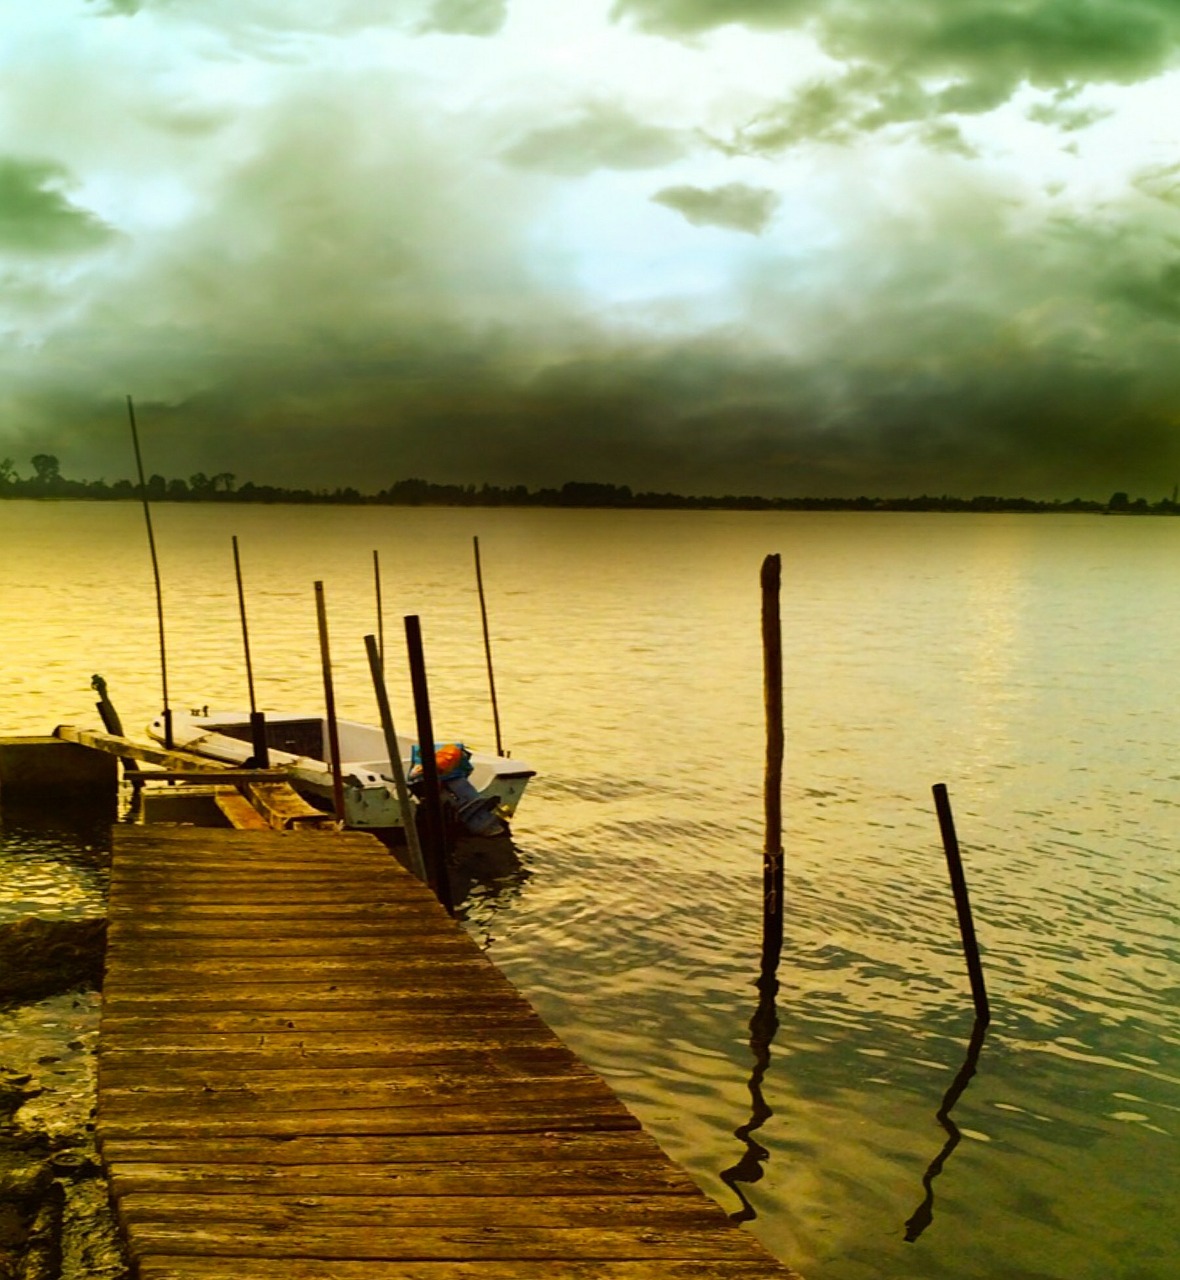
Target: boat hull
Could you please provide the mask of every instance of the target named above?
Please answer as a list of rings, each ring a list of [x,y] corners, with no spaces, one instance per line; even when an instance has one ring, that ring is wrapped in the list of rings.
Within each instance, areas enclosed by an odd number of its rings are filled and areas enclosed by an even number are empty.
[[[338,722],[345,826],[376,830],[402,827],[403,821],[383,732],[378,728],[351,721]],[[265,725],[270,766],[286,769],[292,785],[311,802],[330,812],[335,804],[332,771],[325,758],[326,727],[321,717],[294,713],[268,713]],[[198,714],[172,712],[172,743],[174,747],[239,767],[252,763],[254,753],[251,723],[246,713],[209,711]],[[505,825],[514,815],[534,770],[511,758],[471,752],[470,784]],[[405,774],[409,775],[415,740],[398,735],[398,747]],[[163,717],[149,723],[148,734],[159,742],[164,740]]]

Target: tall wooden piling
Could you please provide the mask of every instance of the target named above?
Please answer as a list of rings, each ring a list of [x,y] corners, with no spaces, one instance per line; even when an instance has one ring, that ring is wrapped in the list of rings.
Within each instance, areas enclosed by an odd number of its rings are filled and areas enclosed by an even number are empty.
[[[446,831],[441,795],[441,787],[435,755],[435,743],[420,623],[417,615],[408,615],[404,620],[411,679],[414,699],[422,774],[420,798],[423,854],[428,881],[442,905],[453,915],[454,908],[446,862]]]
[[[373,562],[377,632],[376,636],[377,648],[380,670],[384,673],[385,653],[381,575],[378,550],[374,549],[373,554]]]
[[[474,559],[481,616],[483,636],[493,718],[497,756],[504,755],[491,649],[489,628],[482,574],[479,541],[477,536],[473,538]]]
[[[764,785],[765,835],[763,869],[764,912],[763,917],[763,966],[773,974],[781,948],[783,926],[784,854],[782,839],[782,789],[785,748],[780,600],[781,590],[781,556],[775,554],[766,556],[761,569],[764,696],[766,727],[766,761]]]
[[[173,736],[172,715],[169,703],[164,617],[161,580],[153,528],[132,397],[127,394],[127,403],[134,451],[147,532],[155,587],[160,657],[165,747],[169,749],[173,748]]]
[[[256,767],[264,769],[270,767],[264,715],[257,710],[250,649],[247,616],[238,541],[235,534],[232,539],[236,582],[242,632],[250,711],[250,720]]]
[[[427,877],[417,830],[415,810],[408,788],[384,678],[378,641],[373,635],[366,635],[364,639],[382,728],[388,753],[406,839],[409,869],[419,880],[426,881]]]

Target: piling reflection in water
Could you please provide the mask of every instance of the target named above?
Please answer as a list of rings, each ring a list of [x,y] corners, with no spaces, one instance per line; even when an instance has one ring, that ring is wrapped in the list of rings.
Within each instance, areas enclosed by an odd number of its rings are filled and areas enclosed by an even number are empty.
[[[518,900],[531,873],[522,860],[520,851],[511,838],[463,836],[457,840],[447,859],[447,869],[456,915],[485,951],[495,940],[493,925],[498,915]]]
[[[934,1200],[933,1181],[942,1170],[951,1153],[961,1140],[962,1134],[950,1116],[950,1112],[975,1074],[988,1026],[987,1020],[980,1018],[975,1021],[963,1064],[945,1094],[935,1117],[949,1136],[938,1154],[928,1167],[922,1179],[926,1197],[906,1222],[905,1241],[915,1242],[932,1221]]]
[[[770,1151],[752,1136],[774,1113],[765,1100],[763,1083],[771,1062],[771,1047],[779,1026],[776,1001],[779,988],[777,969],[779,949],[769,937],[764,936],[761,974],[757,982],[759,1002],[749,1022],[750,1046],[754,1064],[748,1084],[751,1102],[750,1120],[733,1131],[735,1137],[745,1144],[745,1151],[734,1165],[720,1172],[718,1176],[739,1197],[742,1207],[729,1215],[734,1222],[753,1220],[757,1214],[740,1184],[753,1184],[761,1179]]]

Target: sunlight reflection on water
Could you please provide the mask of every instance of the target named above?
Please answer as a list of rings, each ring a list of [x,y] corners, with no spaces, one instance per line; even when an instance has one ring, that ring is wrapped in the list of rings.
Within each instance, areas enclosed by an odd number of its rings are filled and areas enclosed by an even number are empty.
[[[1082,518],[161,507],[157,516],[176,705],[241,706],[246,698],[228,535],[241,539],[260,701],[271,708],[321,706],[311,581],[325,579],[341,714],[374,718],[361,636],[372,629],[371,549],[381,550],[396,719],[411,721],[395,624],[402,613],[421,613],[438,728],[484,746],[492,734],[469,540],[480,534],[507,745],[539,770],[515,824],[521,868],[475,888],[466,908],[469,928],[565,1039],[602,1072],[664,1144],[731,1211],[741,1203],[721,1178],[746,1149],[735,1131],[752,1120],[750,1020],[758,1005],[762,728],[757,572],[765,552],[783,553],[788,741],[788,909],[775,1034],[761,1087],[769,1111],[752,1134],[767,1153],[748,1195],[754,1232],[813,1280],[953,1280],[996,1275],[1147,1280],[1171,1275],[1180,1083],[1177,900],[1172,864],[1178,751],[1173,654],[1180,629],[1180,522]],[[0,535],[26,552],[0,561],[0,645],[8,658],[4,732],[45,733],[60,719],[95,723],[88,679],[101,670],[129,727],[158,712],[151,581],[135,507],[0,503]],[[930,794],[934,781],[950,786],[995,1015],[974,1074],[951,1113],[961,1136],[934,1180],[931,1223],[911,1245],[903,1236],[949,1133],[935,1115],[963,1066],[971,1029],[970,999]],[[102,873],[29,847],[0,855],[14,887],[0,911],[51,897],[63,911],[92,911]]]

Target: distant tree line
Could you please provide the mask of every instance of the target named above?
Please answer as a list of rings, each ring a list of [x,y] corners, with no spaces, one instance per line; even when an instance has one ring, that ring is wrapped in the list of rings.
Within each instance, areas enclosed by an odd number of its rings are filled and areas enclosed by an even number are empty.
[[[200,471],[186,479],[151,475],[145,485],[151,502],[200,502],[487,507],[539,507],[641,509],[1017,512],[1103,513],[1129,515],[1180,514],[1177,492],[1154,503],[1119,490],[1106,502],[1079,499],[1046,501],[985,495],[968,498],[926,495],[903,498],[858,497],[854,498],[766,497],[747,495],[689,496],[666,492],[633,491],[630,486],[569,480],[559,488],[529,489],[525,486],[436,484],[419,478],[402,479],[367,496],[351,486],[328,489],[294,489],[248,482],[238,485],[233,473],[224,472],[209,476]],[[62,476],[58,457],[39,453],[30,459],[32,474],[20,477],[11,458],[0,459],[0,498],[123,500],[140,497],[139,485],[129,480],[73,480]]]

